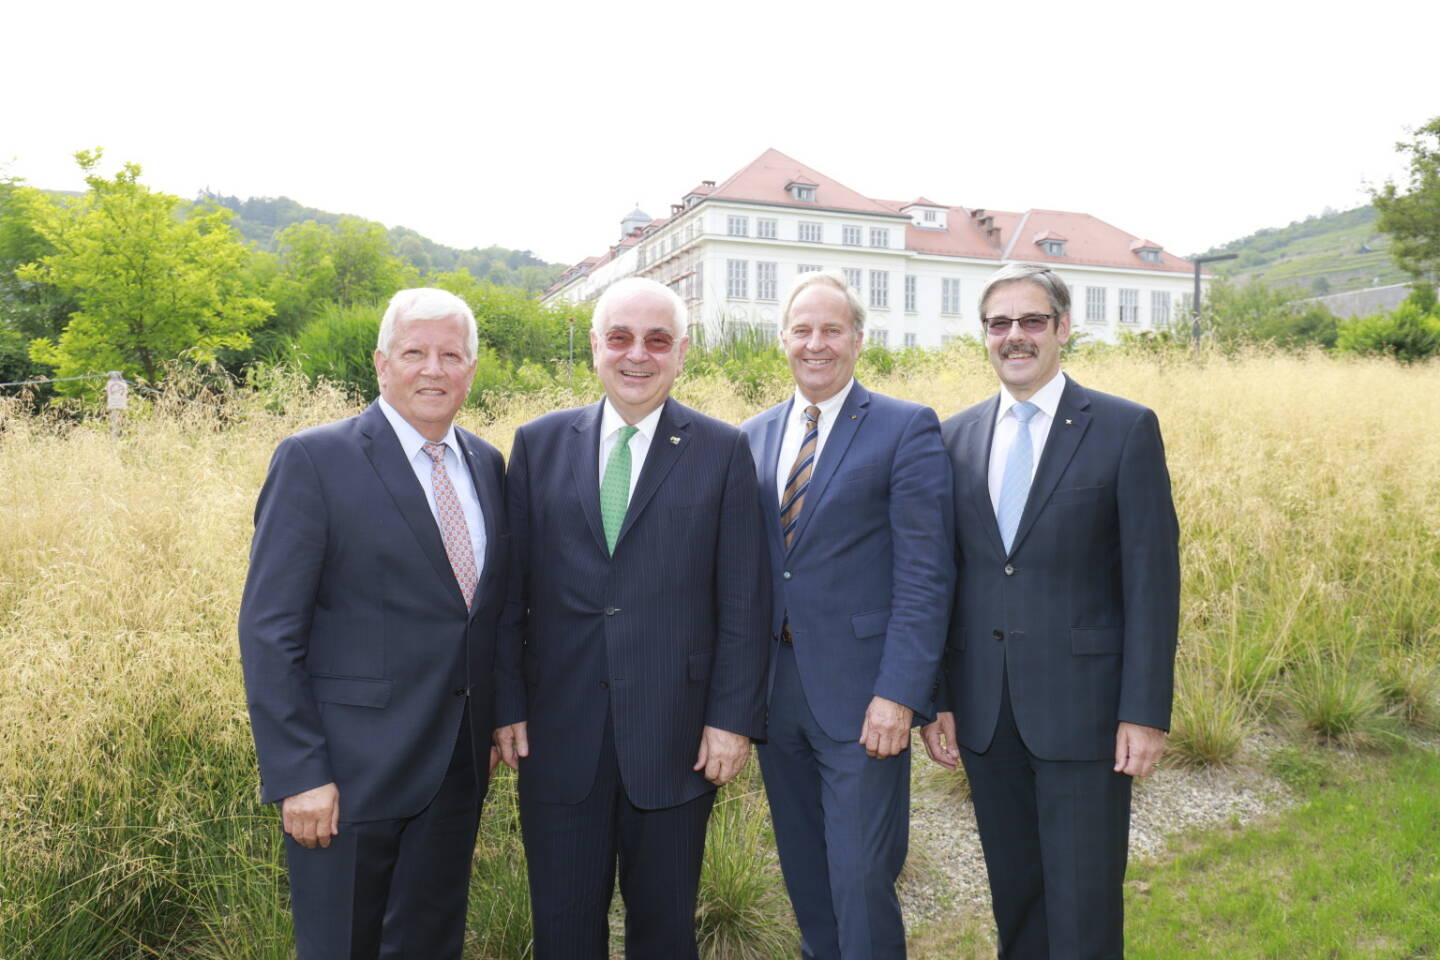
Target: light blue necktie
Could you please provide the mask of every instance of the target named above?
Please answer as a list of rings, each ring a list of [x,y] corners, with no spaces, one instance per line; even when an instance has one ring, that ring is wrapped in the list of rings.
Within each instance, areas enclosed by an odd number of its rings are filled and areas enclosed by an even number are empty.
[[[1008,453],[1001,486],[997,516],[997,520],[1006,552],[1010,552],[1028,496],[1032,478],[1034,458],[1029,422],[1039,409],[1036,405],[1027,401],[1015,403],[1011,410],[1018,424],[1016,434]]]

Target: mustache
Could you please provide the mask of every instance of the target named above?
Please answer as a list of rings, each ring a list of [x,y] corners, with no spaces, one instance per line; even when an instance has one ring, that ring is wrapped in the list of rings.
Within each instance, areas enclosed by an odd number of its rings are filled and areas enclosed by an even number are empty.
[[[1001,347],[1000,353],[1003,358],[1009,358],[1015,356],[1033,356],[1037,355],[1037,351],[1033,344],[1007,344]]]

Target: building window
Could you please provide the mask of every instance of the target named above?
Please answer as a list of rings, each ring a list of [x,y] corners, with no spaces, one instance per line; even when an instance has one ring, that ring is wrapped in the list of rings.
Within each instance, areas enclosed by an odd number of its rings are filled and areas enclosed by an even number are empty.
[[[727,233],[731,236],[748,236],[748,218],[743,216],[732,216],[727,217],[728,228]]]
[[[1192,293],[1186,293],[1180,294],[1180,311],[1182,315],[1187,317],[1192,315],[1195,311],[1194,297]]]
[[[916,333],[912,332],[908,332],[903,335],[904,348],[914,348],[918,346],[918,338]]]
[[[818,243],[822,242],[822,224],[818,222],[809,222],[801,221],[798,226],[798,239],[803,242],[807,242]]]
[[[888,248],[889,244],[889,231],[885,228],[872,227],[869,232],[870,246],[878,248]]]
[[[960,300],[960,280],[956,278],[944,278],[942,282],[942,301],[941,312],[945,314],[957,314],[961,313]]]
[[[1101,324],[1106,323],[1106,291],[1104,287],[1087,286],[1086,305],[1086,322]]]
[[[1167,291],[1152,291],[1151,304],[1151,325],[1156,329],[1163,329],[1168,327],[1170,323],[1171,296]]]
[[[1146,247],[1140,249],[1138,253],[1141,259],[1145,262],[1152,264],[1159,264],[1161,261],[1161,251],[1156,248]]]
[[[940,338],[941,346],[943,347],[953,343],[957,342],[961,339],[959,335],[953,334],[942,334]]]
[[[883,348],[888,347],[888,331],[884,329],[873,329],[867,334],[871,345]]]
[[[857,268],[843,268],[843,273],[847,284],[859,294],[863,288],[863,273],[861,269]]]
[[[862,239],[862,229],[859,225],[843,225],[842,232],[842,243],[845,245],[857,246],[861,245]]]
[[[870,296],[869,305],[873,308],[888,308],[888,272],[881,270],[871,270],[869,275],[870,281]]]
[[[727,260],[727,298],[734,299],[748,299],[748,260]]]
[[[1065,255],[1065,245],[1063,240],[1047,240],[1042,242],[1041,246],[1043,251],[1046,255],[1059,257]]]
[[[907,275],[904,279],[904,294],[905,310],[908,312],[916,312],[917,308],[916,277]]]
[[[756,237],[763,239],[773,239],[777,237],[778,233],[778,220],[771,218],[757,218],[756,223]]]
[[[799,264],[797,267],[797,274],[802,274],[812,272],[821,272],[823,268],[819,265],[807,264]]]
[[[792,196],[795,200],[803,202],[814,202],[816,198],[816,188],[811,185],[805,185],[793,183],[788,186]]]
[[[762,262],[756,262],[756,298],[762,300],[777,300],[777,264],[773,262]]]
[[[936,222],[936,211],[927,209],[923,211],[922,220],[927,223],[932,223]]]
[[[1120,289],[1119,294],[1119,322],[1124,323],[1137,324],[1139,319],[1138,313],[1139,307],[1139,291],[1132,289]]]
[[[757,322],[755,326],[758,336],[762,341],[772,341],[778,338],[778,328],[776,323],[772,322]]]

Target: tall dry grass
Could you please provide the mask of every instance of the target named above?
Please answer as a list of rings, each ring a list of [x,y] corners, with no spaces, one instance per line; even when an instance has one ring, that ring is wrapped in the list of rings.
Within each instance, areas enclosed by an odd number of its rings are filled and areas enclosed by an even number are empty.
[[[255,802],[255,773],[234,634],[256,492],[275,444],[294,429],[353,413],[342,397],[277,378],[258,393],[142,404],[118,442],[101,423],[29,417],[15,402],[0,400],[0,853],[0,958],[281,958],[290,952],[275,817]],[[1073,357],[1066,367],[1082,384],[1142,401],[1161,415],[1183,532],[1184,600],[1174,744],[1196,761],[1226,761],[1256,723],[1290,723],[1315,735],[1364,742],[1396,717],[1432,717],[1440,626],[1440,367],[1307,356],[1178,357],[1109,351]],[[508,782],[501,782],[487,811],[472,912],[472,957],[521,956],[528,922]],[[860,368],[870,388],[930,404],[945,416],[991,393],[994,380],[982,357],[966,347],[904,362],[886,377]],[[759,834],[731,816],[723,826],[745,850],[710,887],[730,891],[705,916],[758,916],[756,945],[774,931],[773,903],[739,868],[747,856],[773,880],[773,867],[753,853]],[[781,378],[743,392],[717,376],[679,383],[679,399],[735,423],[788,392]],[[516,398],[461,421],[507,452],[514,427],[541,412],[594,397],[594,381],[582,380],[578,390]],[[736,933],[716,927],[710,942],[733,944]],[[1336,695],[1336,684],[1348,677],[1360,693]]]

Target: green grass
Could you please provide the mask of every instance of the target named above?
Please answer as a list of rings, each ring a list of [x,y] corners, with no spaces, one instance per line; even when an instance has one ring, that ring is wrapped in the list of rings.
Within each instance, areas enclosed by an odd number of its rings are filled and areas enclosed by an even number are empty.
[[[1385,759],[1361,758],[1361,769],[1332,790],[1318,789],[1329,773],[1315,768],[1301,753],[1290,752],[1283,765],[1314,793],[1309,801],[1261,826],[1202,836],[1167,863],[1132,865],[1127,894],[1127,955],[1137,960],[1288,958],[1427,960],[1440,954],[1440,754],[1415,750]]]

